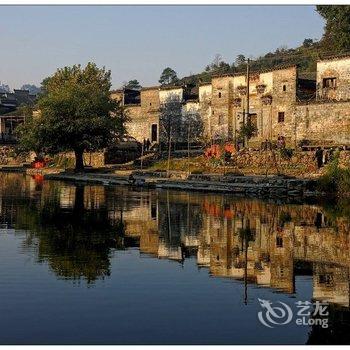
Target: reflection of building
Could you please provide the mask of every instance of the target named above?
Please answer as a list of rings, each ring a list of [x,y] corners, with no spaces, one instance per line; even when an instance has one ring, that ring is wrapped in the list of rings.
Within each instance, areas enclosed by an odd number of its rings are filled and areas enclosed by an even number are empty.
[[[108,241],[108,247],[124,248],[138,246],[141,253],[161,258],[182,262],[189,257],[196,257],[198,266],[208,268],[208,273],[214,276],[236,279],[288,293],[294,293],[294,279],[296,273],[313,274],[313,299],[330,301],[349,308],[350,292],[349,276],[350,260],[350,241],[348,235],[350,228],[350,219],[340,215],[329,215],[322,207],[307,205],[279,205],[253,200],[245,200],[218,195],[190,194],[181,192],[155,191],[134,192],[127,188],[120,187],[86,186],[75,186],[50,182],[39,182],[29,177],[10,174],[1,178],[0,195],[0,224],[9,227],[13,226],[19,215],[15,210],[24,210],[26,206],[15,206],[15,201],[23,196],[36,205],[45,207],[46,201],[52,204],[53,198],[57,201],[54,212],[59,218],[69,214],[68,218],[87,214],[91,224],[96,220],[97,228],[105,228],[112,239]],[[90,230],[77,219],[76,228]],[[23,220],[29,219],[25,214]]]
[[[340,304],[345,306],[349,304],[350,290],[348,271],[350,264],[348,254],[347,231],[350,224],[340,218],[337,226],[341,233],[335,234],[334,222],[330,222],[321,208],[314,206],[285,205],[281,206],[255,201],[234,200],[231,204],[223,203],[220,196],[185,195],[180,193],[159,192],[157,196],[151,196],[140,199],[139,206],[132,209],[130,213],[124,215],[126,226],[130,225],[131,230],[127,231],[127,235],[138,236],[140,243],[140,252],[167,259],[182,261],[190,252],[196,256],[198,266],[208,267],[210,275],[237,279],[289,293],[295,293],[295,261],[313,267],[314,281],[314,298]],[[198,222],[199,212],[201,217]]]
[[[314,263],[313,268],[314,273],[313,284],[313,298],[320,300],[326,301],[331,303],[335,303],[344,306],[349,307],[350,297],[349,267],[316,263]]]

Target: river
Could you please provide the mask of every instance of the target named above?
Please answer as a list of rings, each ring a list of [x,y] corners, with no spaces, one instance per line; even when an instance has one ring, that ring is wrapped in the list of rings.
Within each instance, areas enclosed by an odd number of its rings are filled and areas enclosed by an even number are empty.
[[[324,344],[349,343],[350,259],[350,206],[269,202],[223,195],[140,189],[113,186],[77,185],[17,174],[0,174],[0,344]]]

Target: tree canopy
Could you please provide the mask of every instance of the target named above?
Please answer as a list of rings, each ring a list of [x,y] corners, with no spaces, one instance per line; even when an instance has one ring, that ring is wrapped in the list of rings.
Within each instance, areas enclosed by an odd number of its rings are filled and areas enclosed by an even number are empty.
[[[125,88],[137,90],[141,89],[142,86],[140,84],[137,79],[133,79],[126,83]]]
[[[317,5],[316,8],[317,12],[325,19],[326,23],[324,28],[325,30],[322,40],[323,44],[326,49],[334,51],[340,53],[345,52],[350,50],[350,5]]]
[[[111,73],[104,68],[100,69],[93,63],[89,63],[83,68],[79,65],[59,69],[51,76],[45,79],[42,84],[42,93],[39,98],[37,107],[39,111],[38,116],[26,118],[26,122],[17,129],[21,148],[47,154],[54,154],[64,151],[74,151],[76,159],[76,170],[83,170],[83,152],[101,149],[107,146],[113,141],[120,139],[125,133],[125,122],[127,118],[118,103],[110,98],[111,78]]]
[[[177,74],[172,68],[168,67],[164,69],[160,77],[159,82],[160,84],[165,85],[173,84],[177,83],[179,79],[178,80]]]

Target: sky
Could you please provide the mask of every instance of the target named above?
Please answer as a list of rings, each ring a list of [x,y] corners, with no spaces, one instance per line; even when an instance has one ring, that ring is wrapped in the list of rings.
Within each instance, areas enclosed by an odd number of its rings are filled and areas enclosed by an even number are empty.
[[[39,86],[44,78],[52,74],[58,68],[79,63],[83,65],[90,61],[111,70],[113,88],[119,88],[125,80],[138,79],[142,86],[156,85],[163,69],[168,66],[174,69],[180,77],[199,72],[219,53],[226,62],[232,63],[239,53],[253,58],[282,46],[295,47],[301,44],[305,38],[321,39],[324,22],[315,10],[315,6],[190,6],[31,6],[0,6],[0,82],[9,85],[11,89],[20,87],[27,82]]]

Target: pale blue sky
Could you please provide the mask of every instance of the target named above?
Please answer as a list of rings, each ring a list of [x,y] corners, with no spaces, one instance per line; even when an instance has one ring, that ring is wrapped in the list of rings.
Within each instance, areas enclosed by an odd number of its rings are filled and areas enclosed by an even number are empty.
[[[163,68],[169,66],[176,70],[179,76],[201,71],[213,58],[216,53],[220,53],[225,61],[232,62],[238,54],[257,56],[273,50],[282,45],[293,47],[298,45],[306,38],[318,38],[322,36],[324,22],[317,13],[314,6],[0,6],[0,81],[9,84],[11,88],[19,87],[25,83],[39,84],[45,77],[53,73],[58,67],[91,61],[112,70],[113,87],[118,87],[125,81],[136,78],[145,86],[156,84]]]

